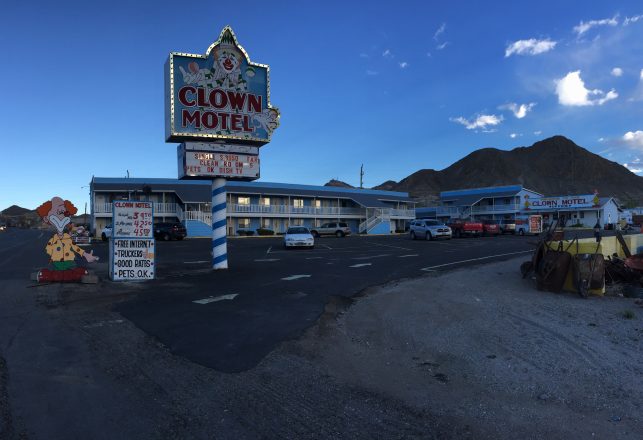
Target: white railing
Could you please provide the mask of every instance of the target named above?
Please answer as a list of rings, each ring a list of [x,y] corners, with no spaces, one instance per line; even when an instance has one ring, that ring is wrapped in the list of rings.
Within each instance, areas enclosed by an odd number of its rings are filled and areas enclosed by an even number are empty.
[[[498,204],[496,205],[485,205],[483,206],[475,205],[471,207],[471,213],[484,213],[503,212],[507,212],[520,211],[522,205],[518,204]]]
[[[297,207],[286,205],[235,204],[228,204],[227,211],[230,215],[239,213],[248,214],[259,214],[296,215],[306,215],[323,217],[328,216],[362,215],[364,211],[362,208],[325,207],[313,207],[311,206]]]
[[[178,210],[180,209],[180,206],[175,203],[154,203],[154,214],[167,214],[176,215]],[[112,214],[112,203],[98,203],[94,205],[94,213],[104,214],[105,213]]]
[[[436,207],[436,215],[441,216],[449,215],[450,216],[459,214],[459,211],[457,207],[453,206],[440,206]]]
[[[183,211],[183,220],[187,221],[190,220],[196,220],[201,221],[207,224],[211,224],[211,212],[199,211]]]

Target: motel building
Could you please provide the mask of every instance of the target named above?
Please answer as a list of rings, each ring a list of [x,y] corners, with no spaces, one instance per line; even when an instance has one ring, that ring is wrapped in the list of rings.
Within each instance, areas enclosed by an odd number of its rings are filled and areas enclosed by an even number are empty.
[[[372,234],[387,234],[405,230],[407,223],[415,218],[415,204],[406,193],[399,192],[279,183],[228,181],[226,185],[227,199],[227,236],[241,235],[262,228],[272,230],[276,233],[284,233],[289,226],[301,225],[311,228],[330,222],[346,222],[353,233]],[[150,201],[154,203],[154,219],[155,223],[179,221],[185,225],[189,237],[210,237],[212,233],[211,202],[211,180],[195,180],[127,178],[108,178],[94,177],[90,184],[91,227],[96,237],[100,237],[103,229],[112,223],[112,202],[120,200]]]
[[[573,195],[549,197],[520,185],[503,186],[445,191],[440,193],[440,205],[435,207],[421,208],[416,208],[417,218],[426,217],[435,218],[445,221],[454,219],[491,220],[506,220],[527,219],[529,215],[537,214],[542,215],[545,224],[554,222],[560,218],[565,218],[567,226],[576,226],[593,227],[597,222],[601,225],[618,223],[620,208],[616,200],[612,197],[601,197],[597,194]]]

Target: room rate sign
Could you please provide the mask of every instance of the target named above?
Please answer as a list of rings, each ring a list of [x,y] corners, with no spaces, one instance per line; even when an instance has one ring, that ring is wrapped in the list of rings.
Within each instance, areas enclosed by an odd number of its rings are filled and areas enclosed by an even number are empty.
[[[155,271],[154,257],[155,253],[155,241],[153,237],[153,203],[136,201],[117,201],[113,203],[113,223],[112,236],[110,240],[110,279],[117,281],[133,281],[153,279]]]

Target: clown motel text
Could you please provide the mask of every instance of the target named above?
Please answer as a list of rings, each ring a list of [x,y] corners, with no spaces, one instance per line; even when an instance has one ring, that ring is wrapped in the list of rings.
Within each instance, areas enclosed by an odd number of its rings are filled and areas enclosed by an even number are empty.
[[[185,86],[179,89],[178,100],[185,107],[181,111],[180,120],[183,128],[192,127],[198,129],[228,130],[232,132],[243,133],[254,133],[254,127],[251,121],[252,114],[260,114],[263,109],[263,100],[262,96],[242,92],[228,91],[216,88],[211,90],[203,87]]]
[[[115,201],[113,204],[113,236],[117,238],[121,237],[144,238],[153,238],[153,202],[129,201]]]
[[[258,155],[239,154],[223,152],[201,151],[187,151],[180,148],[179,155],[179,177],[219,177],[234,178],[246,180],[253,180],[258,178],[260,173],[260,161]]]
[[[134,281],[154,279],[155,268],[154,259],[154,254],[155,243],[153,239],[144,239],[121,238],[110,241],[110,278],[114,281]]]

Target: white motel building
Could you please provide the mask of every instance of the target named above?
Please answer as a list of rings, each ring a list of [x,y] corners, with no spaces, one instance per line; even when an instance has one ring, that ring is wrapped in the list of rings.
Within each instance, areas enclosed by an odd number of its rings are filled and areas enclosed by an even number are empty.
[[[334,221],[347,223],[353,233],[386,234],[405,230],[408,221],[415,219],[415,203],[407,193],[375,190],[278,183],[229,181],[226,185],[227,197],[227,235],[232,236],[262,228],[269,229],[277,233],[284,233],[289,226],[300,225],[311,227]],[[98,237],[104,228],[112,223],[112,202],[120,200],[142,200],[154,202],[154,222],[180,221],[185,225],[189,236],[211,236],[211,180],[187,180],[152,178],[110,178],[94,177],[90,183],[91,227]]]
[[[447,220],[456,218],[480,220],[526,219],[529,215],[538,214],[542,215],[545,223],[551,223],[560,218],[565,218],[567,226],[578,225],[592,227],[598,222],[602,226],[606,224],[613,224],[618,221],[620,208],[616,200],[612,197],[601,197],[597,194],[573,195],[547,197],[542,194],[519,185],[502,186],[446,191],[440,192],[440,206],[416,209],[418,218],[425,217]]]

